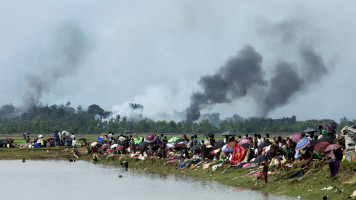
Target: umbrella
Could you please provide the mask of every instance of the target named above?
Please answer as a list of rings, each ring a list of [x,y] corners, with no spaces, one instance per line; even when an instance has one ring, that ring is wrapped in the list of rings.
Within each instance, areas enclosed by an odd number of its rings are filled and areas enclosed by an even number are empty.
[[[257,156],[253,162],[256,163],[260,163],[269,159],[271,157],[267,154],[265,155],[261,155]]]
[[[176,137],[174,137],[170,139],[169,138],[168,143],[173,143],[180,138]]]
[[[309,133],[313,133],[318,131],[313,128],[307,128],[307,129],[302,132]]]
[[[192,147],[191,150],[191,151],[195,151],[200,149],[201,145],[196,145]]]
[[[147,134],[146,136],[145,134],[144,140],[145,142],[149,142],[150,143],[154,141],[155,139],[155,138],[154,134]]]
[[[240,145],[242,147],[246,149],[247,149],[252,146],[252,145],[248,143],[244,143]]]
[[[183,139],[179,139],[175,140],[174,144],[176,144],[186,141]]]
[[[113,146],[112,144],[110,148],[112,149],[116,148],[119,144],[113,144]]]
[[[103,145],[102,145],[101,149],[103,150],[107,149],[110,145],[109,144],[105,144]]]
[[[104,142],[104,138],[100,138],[100,136],[97,140],[98,143],[100,143]]]
[[[10,142],[14,140],[11,138],[6,138],[6,140],[4,141],[9,142],[10,140]]]
[[[331,133],[336,129],[337,125],[337,124],[333,122],[334,123],[330,123],[325,126],[325,131],[326,129],[327,133]]]
[[[86,141],[86,139],[85,138],[82,138],[78,139],[78,141]]]
[[[105,133],[103,133],[99,136],[107,136],[109,134]]]
[[[123,149],[125,147],[122,145],[118,145],[115,149],[115,151],[119,151]]]
[[[270,143],[268,142],[264,142],[262,143],[256,148],[261,149],[262,149],[270,145]]]
[[[293,142],[298,143],[298,142],[302,136],[302,133],[299,132],[294,134],[289,138],[293,140]]]
[[[183,143],[179,143],[175,145],[174,148],[179,147],[186,147],[187,145]]]
[[[124,134],[130,135],[132,132],[130,131],[124,131]]]
[[[214,135],[214,133],[205,133],[203,136],[209,137]]]
[[[332,138],[329,136],[325,137],[323,137],[318,141],[321,142],[327,142],[331,144],[334,144],[334,142],[333,138]]]
[[[38,138],[43,138],[43,135],[39,135]]]
[[[341,148],[341,146],[337,144],[330,144],[325,150],[325,152],[331,151]]]
[[[330,145],[328,142],[320,142],[314,146],[314,151],[320,154],[323,153],[325,153],[325,149]]]
[[[315,139],[311,140],[310,141],[309,145],[311,146],[316,144],[320,142],[317,140],[313,140]]]
[[[52,137],[50,138],[48,138],[47,141],[54,140],[54,138]]]
[[[226,144],[222,141],[220,141],[214,145],[214,150],[219,149],[217,148],[221,148]]]
[[[233,141],[231,142],[229,142],[226,146],[226,148],[234,148],[235,147],[235,143],[236,145],[237,143]]]
[[[244,139],[243,139],[237,144],[241,145],[245,143],[249,143],[249,140],[248,139],[244,137]]]
[[[236,136],[236,134],[231,131],[227,131],[223,133],[222,132],[222,136]]]
[[[142,142],[140,143],[139,143],[138,147],[142,149],[144,149],[148,147],[149,145],[149,143],[147,142]]]
[[[296,146],[296,150],[298,151],[306,147],[310,142],[310,138],[303,138],[299,140]]]

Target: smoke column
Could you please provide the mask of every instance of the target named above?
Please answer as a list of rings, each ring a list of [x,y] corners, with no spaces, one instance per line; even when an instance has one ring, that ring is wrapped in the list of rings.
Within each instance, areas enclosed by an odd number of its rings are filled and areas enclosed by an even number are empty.
[[[302,91],[306,91],[309,86],[319,82],[323,76],[327,74],[327,68],[321,56],[317,54],[313,48],[309,46],[303,45],[299,48],[298,57],[301,62],[300,73],[297,70],[297,65],[281,60],[275,67],[274,74],[270,80],[266,81],[264,70],[262,68],[262,56],[255,51],[252,46],[246,46],[239,52],[237,56],[229,59],[225,66],[221,67],[214,75],[205,76],[200,78],[199,83],[203,90],[202,92],[196,92],[192,94],[190,106],[186,110],[186,122],[191,123],[199,118],[201,114],[200,110],[210,105],[232,102],[246,96],[250,96],[256,99],[256,102],[259,109],[259,113],[262,117],[266,117],[273,110],[289,103],[290,99],[297,93]],[[261,94],[257,98],[253,91],[259,91]]]
[[[264,73],[261,66],[262,60],[262,56],[257,53],[252,46],[246,46],[240,51],[239,51],[237,56],[230,58],[224,66],[217,70],[216,74],[202,77],[198,82],[203,89],[203,92],[197,92],[192,94],[190,107],[186,109],[186,121],[190,123],[199,118],[201,114],[200,110],[205,107],[214,104],[229,103],[233,100],[246,96],[251,89],[261,87],[266,85],[266,82],[263,77]]]
[[[262,102],[259,106],[261,111],[261,116],[266,117],[270,112],[279,107],[288,104],[291,98],[298,92],[302,91],[306,91],[309,86],[320,81],[323,76],[327,74],[327,68],[321,56],[318,55],[312,47],[303,45],[302,46],[299,51],[299,56],[301,60],[301,76],[296,70],[297,66],[293,66],[292,64],[285,62],[281,62],[276,66],[275,71],[275,75],[271,78],[270,83],[270,87],[266,92]]]
[[[25,94],[23,98],[23,108],[26,110],[32,106],[38,104],[44,93],[48,93],[52,85],[59,79],[77,72],[81,65],[83,60],[87,53],[87,42],[82,31],[80,29],[75,23],[68,23],[61,26],[55,34],[55,39],[51,47],[47,52],[50,55],[42,55],[32,74],[27,74],[26,79]]]

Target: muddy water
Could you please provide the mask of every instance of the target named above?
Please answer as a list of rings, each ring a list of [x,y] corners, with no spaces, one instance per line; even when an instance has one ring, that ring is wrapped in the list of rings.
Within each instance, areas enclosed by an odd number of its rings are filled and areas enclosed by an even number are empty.
[[[139,200],[143,199],[166,200],[190,200],[194,199],[201,200],[214,199],[212,200],[229,199],[291,199],[286,197],[279,197],[243,189],[225,186],[214,182],[202,181],[190,178],[179,176],[168,176],[152,175],[130,171],[126,171],[120,168],[106,167],[99,165],[95,165],[89,162],[79,161],[72,163],[68,161],[28,161],[24,163],[18,160],[0,161],[0,176],[1,184],[0,189],[1,199],[23,199],[30,200],[49,199],[53,200],[80,199],[135,199]],[[121,174],[122,178],[117,177]]]

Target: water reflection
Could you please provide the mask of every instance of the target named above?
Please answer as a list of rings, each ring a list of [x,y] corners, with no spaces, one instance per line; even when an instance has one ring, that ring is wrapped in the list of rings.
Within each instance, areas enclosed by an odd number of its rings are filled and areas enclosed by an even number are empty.
[[[215,199],[213,200],[223,199],[287,199],[284,197],[278,197],[244,189],[224,186],[215,182],[198,180],[180,175],[161,175],[147,174],[133,170],[122,170],[124,169],[109,166],[95,165],[89,162],[79,161],[72,163],[65,161],[28,161],[24,163],[16,161],[0,161],[0,180],[4,181],[0,189],[1,199],[13,199],[14,194],[29,194],[19,199],[34,200],[43,199],[40,197],[49,197],[54,200],[64,199],[62,195],[53,195],[53,191],[56,190],[65,192],[65,196],[74,199],[104,199],[108,198],[113,199],[117,197],[131,199],[153,199],[157,200],[176,199]],[[121,174],[123,178],[117,178]],[[41,196],[35,195],[40,194]]]

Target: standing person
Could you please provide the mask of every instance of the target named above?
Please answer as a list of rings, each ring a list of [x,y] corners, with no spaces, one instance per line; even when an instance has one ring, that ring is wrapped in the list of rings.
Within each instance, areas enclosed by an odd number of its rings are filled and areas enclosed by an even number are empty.
[[[55,146],[59,146],[60,140],[58,131],[57,130],[54,134],[54,136]]]
[[[210,138],[210,146],[211,144],[214,148],[215,142],[214,136],[213,134]]]
[[[28,134],[26,140],[26,143],[29,143],[30,142],[30,138]]]
[[[192,138],[192,147],[198,144],[197,137],[197,135],[193,135]]]
[[[161,149],[162,160],[163,159],[167,158],[166,157],[166,151],[167,145],[165,141],[163,139],[160,145]]]
[[[265,161],[263,168],[263,170],[261,174],[261,180],[265,181],[266,184],[268,181],[267,179],[268,175],[268,167],[270,162],[269,161],[268,159],[267,161]]]
[[[254,148],[257,148],[258,146],[258,136],[255,132],[253,140],[253,144]]]
[[[202,157],[202,159],[205,160],[207,155],[207,150],[204,140],[202,140],[201,143],[201,148],[200,146]]]
[[[164,136],[164,139],[162,141],[166,143],[167,145],[168,141],[167,136]]]
[[[320,137],[324,137],[328,136],[327,132],[326,131],[321,124],[320,126],[319,124],[318,130],[319,128],[320,136]]]

